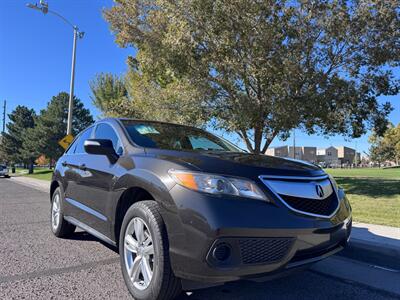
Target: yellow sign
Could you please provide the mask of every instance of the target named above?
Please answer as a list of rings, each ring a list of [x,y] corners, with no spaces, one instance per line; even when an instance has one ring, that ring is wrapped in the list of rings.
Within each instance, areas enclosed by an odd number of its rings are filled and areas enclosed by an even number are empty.
[[[61,146],[65,149],[67,149],[72,142],[74,138],[70,133],[69,135],[67,135],[62,139],[58,142],[60,146]]]

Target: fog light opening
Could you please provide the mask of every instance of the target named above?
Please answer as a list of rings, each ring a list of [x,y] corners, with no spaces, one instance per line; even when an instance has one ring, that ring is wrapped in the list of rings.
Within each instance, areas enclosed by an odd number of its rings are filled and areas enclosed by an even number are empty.
[[[222,243],[224,244],[220,244],[216,245],[213,251],[213,257],[218,261],[222,262],[228,260],[231,255],[231,248],[228,244]]]

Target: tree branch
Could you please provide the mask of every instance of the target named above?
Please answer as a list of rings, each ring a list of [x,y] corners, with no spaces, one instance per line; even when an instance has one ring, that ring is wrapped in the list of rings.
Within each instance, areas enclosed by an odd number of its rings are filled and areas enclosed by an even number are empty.
[[[254,150],[251,143],[250,138],[248,136],[246,131],[244,130],[240,130],[236,132],[238,133],[237,134],[244,140],[249,151],[253,153],[254,151]]]

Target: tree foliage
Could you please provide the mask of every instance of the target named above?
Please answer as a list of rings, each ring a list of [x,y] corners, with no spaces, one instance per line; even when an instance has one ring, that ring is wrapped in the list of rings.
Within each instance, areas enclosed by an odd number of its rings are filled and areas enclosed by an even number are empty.
[[[159,78],[155,81],[149,73],[143,72],[136,68],[134,63],[134,59],[130,57],[128,60],[129,66],[129,71],[126,77],[126,81],[127,89],[131,98],[135,99],[134,105],[139,116],[144,119],[151,119],[161,121],[170,121],[178,123],[201,126],[210,118],[206,113],[205,106],[202,100],[204,97],[204,91],[193,86],[188,78],[177,78],[170,74],[167,79]]]
[[[335,134],[358,137],[373,127],[379,135],[387,126],[387,116],[391,109],[389,102],[379,105],[376,98],[382,95],[396,95],[399,90],[399,84],[391,70],[399,65],[400,51],[400,29],[399,4],[397,0],[328,1],[188,0],[118,0],[112,8],[105,10],[105,16],[116,35],[116,42],[123,47],[137,47],[139,51],[136,58],[130,58],[130,73],[127,82],[129,96],[135,98],[135,105],[145,112],[146,117],[169,119],[190,123],[213,120],[216,127],[239,134],[251,152],[264,152],[275,137],[287,138],[290,130],[299,127],[308,133]]]
[[[133,104],[131,100],[128,96],[124,78],[119,77],[108,73],[101,73],[96,75],[95,79],[92,80],[89,85],[91,89],[92,95],[91,97],[93,104],[101,110],[105,116],[113,117],[118,116],[129,116],[131,117],[137,115]]]
[[[35,158],[37,158],[43,154],[52,161],[54,159],[58,159],[65,150],[57,143],[66,135],[68,112],[69,93],[61,92],[57,96],[53,96],[46,109],[41,110],[40,114],[37,119],[36,126],[28,131],[26,138],[24,141],[24,149],[35,154]],[[89,110],[85,108],[83,104],[78,98],[74,97],[74,103],[72,125],[72,134],[75,136],[81,131],[90,125],[94,122]]]
[[[400,159],[400,122],[396,128],[393,124],[389,124],[387,129],[383,136],[379,136],[374,133],[369,137],[369,142],[371,143],[370,152],[370,156],[371,160],[379,163],[380,164],[386,161],[395,161],[397,165],[399,165]]]
[[[0,146],[1,150],[4,160],[5,160],[12,164],[19,163],[28,163],[32,162],[32,155],[24,151],[23,146],[23,142],[26,137],[29,136],[29,129],[33,128],[35,124],[35,119],[36,115],[34,111],[25,106],[21,106],[19,105],[8,116],[10,121],[7,125],[7,131],[3,133]]]

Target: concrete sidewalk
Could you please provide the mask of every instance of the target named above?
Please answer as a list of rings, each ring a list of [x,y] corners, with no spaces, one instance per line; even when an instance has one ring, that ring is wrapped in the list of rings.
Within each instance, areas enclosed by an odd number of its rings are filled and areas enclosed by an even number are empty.
[[[400,228],[378,225],[355,222],[353,222],[353,228],[350,241],[349,248],[353,248],[355,252],[360,251],[368,251],[372,254],[389,256],[393,258],[398,258],[400,262]],[[8,180],[48,193],[50,190],[50,182],[48,181],[35,179],[29,177],[19,176],[17,177],[12,177]]]
[[[23,176],[13,176],[8,180],[12,180],[12,181],[25,186],[33,188],[40,191],[49,193],[50,189],[50,181],[42,180],[37,179]]]

